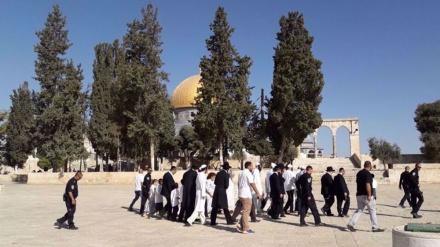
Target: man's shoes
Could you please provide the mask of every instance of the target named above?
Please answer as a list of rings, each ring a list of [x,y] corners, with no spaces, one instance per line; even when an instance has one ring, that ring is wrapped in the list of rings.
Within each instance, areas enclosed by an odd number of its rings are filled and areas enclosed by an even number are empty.
[[[280,217],[287,217],[283,214],[281,214]]]
[[[188,227],[192,226],[192,223],[188,222],[185,222],[185,226],[189,226]]]
[[[338,217],[344,217],[344,215],[340,214],[338,214]]]
[[[327,214],[327,216],[334,216],[334,214],[330,213],[331,214]]]
[[[342,214],[342,216],[348,218],[350,216],[346,214]]]
[[[326,224],[321,222],[320,223],[316,223],[315,226],[325,226]]]
[[[241,225],[237,224],[236,223],[236,228],[238,232],[242,233],[243,232],[242,229]]]
[[[402,204],[400,204],[398,205],[402,208],[404,208],[406,207]]]
[[[347,228],[352,232],[356,232],[356,228],[355,230],[354,226],[353,226],[349,224],[348,223]]]
[[[416,213],[411,214],[413,215],[413,218],[422,218],[422,215],[419,215]]]
[[[65,221],[64,221],[61,219],[57,219],[56,222],[57,227],[58,225],[58,229],[61,229],[62,225]]]
[[[233,222],[230,222],[225,225],[235,225],[237,223]]]
[[[78,230],[79,228],[74,225],[69,225],[67,229],[72,230]]]
[[[210,226],[214,226],[218,225],[218,223],[210,223]]]
[[[128,211],[132,212],[135,211],[131,208],[128,208],[127,212]]]
[[[326,215],[326,212],[322,206],[321,211],[323,214],[324,215]]]
[[[287,210],[284,210],[284,214],[286,215],[290,215],[289,211],[288,213]]]
[[[306,224],[302,224],[301,222],[300,227],[308,227],[309,225],[305,223]]]
[[[251,222],[257,223],[261,221],[257,219],[253,219],[252,218]]]
[[[371,231],[376,233],[379,232],[383,232],[386,230],[379,228],[375,229],[371,229],[373,230]]]
[[[244,234],[252,234],[256,233],[252,230],[250,229],[246,231],[241,232]]]
[[[231,221],[234,223],[238,223],[238,220],[236,219]]]

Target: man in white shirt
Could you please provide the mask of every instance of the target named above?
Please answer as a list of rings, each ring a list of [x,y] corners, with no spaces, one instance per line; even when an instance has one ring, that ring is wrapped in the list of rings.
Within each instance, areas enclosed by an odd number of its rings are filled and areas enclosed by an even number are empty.
[[[286,169],[282,176],[285,179],[284,184],[284,188],[286,193],[288,197],[288,200],[286,204],[283,209],[284,213],[287,214],[293,213],[293,205],[294,197],[293,199],[294,186],[292,183],[292,179],[294,176],[292,169],[293,166],[290,164],[288,164]],[[287,210],[290,208],[289,213]]]
[[[255,232],[249,229],[249,216],[252,204],[252,189],[254,190],[259,200],[263,199],[255,184],[252,173],[253,167],[252,162],[245,162],[245,169],[239,174],[238,181],[238,196],[243,208],[242,215],[240,221],[236,226],[237,230],[245,234],[251,234]]]
[[[142,184],[144,180],[143,170],[141,169],[139,169],[139,173],[136,175],[135,182],[135,197],[130,205],[128,209],[128,211],[133,211],[133,206],[139,198],[141,195],[142,188]]]
[[[270,177],[273,173],[273,169],[276,165],[275,163],[271,163],[270,168],[267,172],[266,174],[265,181],[266,200],[266,203],[263,209],[263,212],[269,211],[268,210],[271,205],[271,200],[270,193],[271,189],[270,184]]]
[[[261,175],[260,170],[261,172],[261,167],[260,163],[257,163],[255,168],[253,170],[253,178],[255,182],[255,184],[259,192],[263,192],[263,189],[261,179]],[[260,214],[261,212],[261,201],[258,199],[256,194],[255,191],[252,191],[252,199],[255,209],[255,214]]]

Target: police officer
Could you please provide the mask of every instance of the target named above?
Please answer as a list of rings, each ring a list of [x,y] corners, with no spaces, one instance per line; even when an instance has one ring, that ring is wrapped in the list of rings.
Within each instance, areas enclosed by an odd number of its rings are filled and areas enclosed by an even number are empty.
[[[321,226],[326,225],[321,222],[320,216],[318,212],[312,191],[312,179],[311,175],[313,172],[312,166],[307,166],[304,174],[300,176],[297,183],[299,187],[301,201],[300,210],[300,227],[307,226],[305,220],[306,212],[309,207],[313,215],[316,226]]]
[[[421,168],[421,165],[422,164],[418,163],[415,165],[415,169],[414,169],[410,172],[408,181],[409,183],[409,188],[411,196],[411,205],[413,209],[411,213],[413,216],[413,218],[421,218],[422,216],[418,214],[418,212],[424,200],[423,194],[419,187],[419,174],[418,174]]]
[[[149,197],[149,193],[152,179],[151,178],[152,168],[148,168],[147,170],[147,174],[144,176],[144,180],[142,186],[142,192],[141,203],[140,214],[143,218],[144,217],[146,216],[145,209],[145,205]]]
[[[57,223],[60,229],[63,223],[67,220],[69,225],[68,224],[68,229],[75,230],[79,229],[75,225],[73,221],[77,203],[76,204],[76,199],[78,196],[78,186],[77,182],[81,179],[83,175],[79,170],[68,182],[66,186],[64,196],[63,194],[63,199],[65,202],[67,210],[67,212],[62,218],[58,219],[57,218]]]
[[[401,173],[400,179],[399,182],[399,188],[401,191],[403,187],[404,193],[404,195],[399,204],[399,205],[401,208],[405,208],[404,203],[406,199],[411,207],[410,195],[409,186],[409,172],[410,168],[411,167],[407,166],[405,167],[405,171]]]

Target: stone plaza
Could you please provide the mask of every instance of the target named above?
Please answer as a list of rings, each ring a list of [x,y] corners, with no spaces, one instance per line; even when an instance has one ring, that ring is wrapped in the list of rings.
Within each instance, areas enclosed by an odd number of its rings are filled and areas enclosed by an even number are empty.
[[[423,223],[440,223],[440,197],[438,196],[439,184],[422,184],[421,188],[424,193],[425,201],[420,212],[424,218],[413,220],[408,207],[404,209],[396,207],[403,194],[395,184],[379,184],[377,203],[379,225],[387,231],[383,233],[372,233],[369,216],[366,212],[357,223],[357,232],[351,232],[346,229],[349,218],[321,216],[323,222],[328,226],[318,227],[313,226],[313,217],[309,216],[305,219],[311,225],[307,227],[299,227],[299,217],[291,214],[279,221],[270,220],[266,215],[260,216],[260,223],[251,223],[251,228],[257,233],[250,235],[239,234],[234,226],[226,225],[223,217],[219,214],[218,225],[214,227],[196,224],[191,227],[186,227],[182,224],[163,220],[141,218],[138,214],[126,210],[134,195],[133,185],[82,185],[80,180],[79,185],[80,191],[75,221],[80,230],[72,231],[54,226],[54,221],[66,212],[62,196],[65,185],[32,185],[16,183],[6,183],[4,191],[0,195],[0,246],[137,246],[141,245],[156,246],[322,246],[330,247],[335,246],[345,247],[354,246],[392,246],[392,229],[397,226],[405,225],[412,222]],[[318,178],[319,174],[315,174],[314,193],[319,209],[323,204]],[[352,203],[348,214],[352,215],[356,207],[355,192],[355,183],[349,182]],[[139,208],[140,200],[135,204],[135,210]],[[336,211],[336,204],[331,210]],[[84,178],[93,174],[88,173]]]

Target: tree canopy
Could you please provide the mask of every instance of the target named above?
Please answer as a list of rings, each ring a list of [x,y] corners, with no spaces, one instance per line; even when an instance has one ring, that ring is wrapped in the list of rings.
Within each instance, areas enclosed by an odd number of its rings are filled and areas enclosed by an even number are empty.
[[[391,144],[388,142],[382,139],[379,140],[374,137],[368,139],[368,143],[370,151],[370,154],[373,159],[374,160],[379,159],[382,163],[384,166],[387,162],[391,162],[394,160],[399,158],[401,149],[400,148],[397,144]]]
[[[32,95],[28,87],[28,82],[24,82],[18,89],[14,90],[11,96],[12,105],[10,111],[7,128],[6,129],[6,149],[11,159],[13,165],[23,165],[26,161],[29,155],[31,155],[35,147],[34,136],[36,126],[34,116],[34,108],[32,99]]]
[[[57,160],[62,160],[66,168],[67,162],[79,158],[85,154],[85,149],[83,145],[83,140],[85,132],[85,127],[86,93],[82,91],[82,82],[83,78],[81,66],[75,66],[72,60],[69,60],[64,57],[71,44],[68,38],[68,32],[65,28],[66,23],[66,19],[62,14],[58,5],[54,5],[53,10],[48,16],[43,29],[35,34],[39,39],[39,43],[33,47],[38,56],[35,62],[35,71],[36,75],[35,80],[39,82],[41,89],[37,96],[36,115],[37,130],[36,135],[38,143],[38,150],[39,154],[49,159],[53,165],[54,171],[61,165]]]
[[[421,152],[430,160],[440,162],[440,100],[431,103],[419,104],[415,112],[415,116],[414,121],[416,122],[416,126],[417,130],[421,133],[420,140],[423,142],[424,146],[420,148]]]
[[[230,39],[234,30],[229,24],[227,20],[227,15],[223,7],[219,7],[216,12],[214,21],[210,25],[210,29],[213,33],[206,41],[206,45],[209,55],[202,57],[200,62],[201,76],[201,86],[198,90],[198,95],[195,100],[195,105],[197,112],[192,123],[196,132],[203,142],[206,147],[216,147],[219,151],[220,163],[223,163],[223,153],[227,143],[231,143],[234,149],[241,150],[246,129],[246,123],[254,107],[250,100],[251,92],[248,85],[249,69],[252,64],[250,57],[240,55],[232,44]]]
[[[284,154],[288,151],[288,146],[290,142],[295,146],[299,146],[308,135],[313,132],[321,125],[322,121],[321,115],[318,110],[322,99],[321,93],[324,85],[323,75],[321,71],[321,62],[313,56],[312,49],[313,37],[309,36],[308,30],[304,27],[304,19],[303,15],[297,12],[289,12],[287,16],[282,16],[279,22],[280,30],[277,34],[278,45],[275,47],[273,80],[271,88],[271,98],[267,101],[268,113],[268,122],[267,126],[270,139],[276,152],[278,155],[277,162],[282,162]]]

